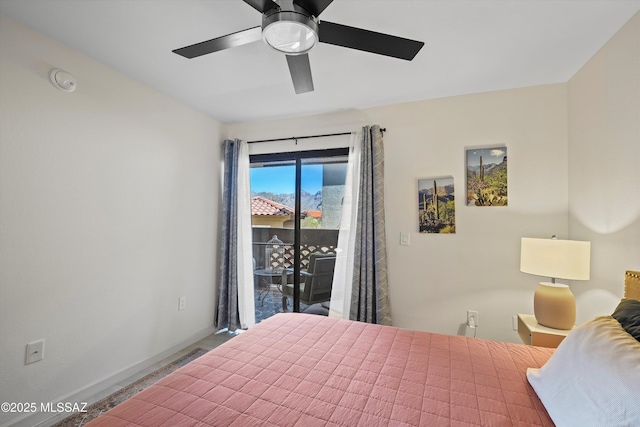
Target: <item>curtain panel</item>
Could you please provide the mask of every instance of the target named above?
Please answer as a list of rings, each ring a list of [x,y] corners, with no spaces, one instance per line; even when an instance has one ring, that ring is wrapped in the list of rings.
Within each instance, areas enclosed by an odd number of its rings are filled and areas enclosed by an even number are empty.
[[[386,263],[386,243],[384,213],[384,157],[382,135],[379,125],[363,127],[362,132],[352,134],[343,201],[342,217],[340,226],[329,316],[372,323],[391,324],[391,320]]]
[[[253,284],[251,242],[251,220],[248,148],[246,142],[238,140],[224,140],[224,165],[222,210],[220,271],[217,296],[217,305],[214,325],[217,330],[226,329],[233,331],[240,329],[247,329],[255,324],[255,314],[253,302]]]
[[[382,132],[378,124],[371,127],[364,127],[362,133],[360,180],[357,214],[356,239],[353,250],[354,256],[353,279],[350,318],[355,320],[386,325],[391,325],[391,314],[388,287],[384,200],[384,153]]]
[[[353,252],[356,236],[358,199],[361,159],[361,133],[353,132],[350,139],[346,179],[343,196],[340,226],[336,251],[336,259],[330,305],[329,316],[346,319],[350,318],[354,261]]]

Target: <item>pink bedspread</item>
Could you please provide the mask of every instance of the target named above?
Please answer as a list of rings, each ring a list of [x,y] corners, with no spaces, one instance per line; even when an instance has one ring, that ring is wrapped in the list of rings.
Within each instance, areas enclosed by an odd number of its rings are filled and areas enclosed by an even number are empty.
[[[260,425],[283,426],[481,426],[554,426],[525,376],[526,367],[540,367],[554,351],[549,349],[469,338],[403,330],[396,328],[335,319],[320,316],[289,313],[274,316],[171,374],[90,423],[91,427],[136,425],[143,426],[253,426]]]

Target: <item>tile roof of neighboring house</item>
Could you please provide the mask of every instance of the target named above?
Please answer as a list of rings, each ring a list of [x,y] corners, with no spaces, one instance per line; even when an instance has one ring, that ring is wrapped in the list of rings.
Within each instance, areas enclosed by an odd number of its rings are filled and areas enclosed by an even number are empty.
[[[317,219],[322,217],[322,212],[320,211],[306,211],[306,215],[307,214],[312,217]]]
[[[252,215],[269,216],[289,216],[294,214],[294,210],[289,207],[266,198],[261,196],[256,196],[251,198],[251,203]]]

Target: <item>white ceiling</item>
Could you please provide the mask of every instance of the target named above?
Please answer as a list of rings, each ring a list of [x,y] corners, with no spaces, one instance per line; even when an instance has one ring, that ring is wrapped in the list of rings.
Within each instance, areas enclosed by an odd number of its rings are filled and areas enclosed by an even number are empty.
[[[295,95],[284,56],[259,42],[189,60],[172,53],[174,49],[259,25],[262,15],[241,0],[0,0],[1,13],[223,122],[233,123],[331,112],[404,102],[560,82],[565,82],[640,9],[640,0],[335,0],[319,17],[324,20],[423,41],[425,45],[412,62],[320,43],[309,53],[315,88],[314,92]]]

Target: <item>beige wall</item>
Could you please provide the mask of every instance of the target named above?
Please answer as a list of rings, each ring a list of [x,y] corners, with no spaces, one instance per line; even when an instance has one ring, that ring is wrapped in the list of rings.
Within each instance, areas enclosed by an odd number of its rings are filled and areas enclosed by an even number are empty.
[[[0,402],[45,402],[70,399],[93,385],[131,368],[143,366],[212,331],[218,233],[220,140],[224,129],[220,123],[3,17],[0,26],[0,384]],[[65,69],[78,77],[77,91],[68,94],[53,88],[47,75],[54,66]],[[24,366],[26,343],[45,338],[45,360]],[[187,296],[187,309],[178,312],[178,297]],[[1,413],[0,425],[20,414]]]
[[[596,315],[611,312],[623,293],[623,274],[626,269],[640,270],[640,13],[638,13],[568,82],[569,118],[569,228],[572,238],[592,241],[591,281],[572,285],[578,302],[578,321],[584,321]]]
[[[399,327],[456,334],[465,321],[467,309],[479,310],[478,337],[517,342],[517,335],[511,328],[511,315],[521,312],[532,313],[532,295],[538,279],[519,272],[519,243],[522,236],[545,237],[554,234],[567,238],[567,136],[566,85],[560,84],[404,104],[295,119],[234,125],[229,127],[229,135],[246,140],[305,134],[321,134],[359,129],[364,124],[379,124],[387,129],[385,136],[385,192],[389,272],[393,321]],[[465,171],[465,147],[507,145],[509,160],[509,206],[497,208],[468,207],[464,205]],[[426,235],[417,233],[417,179],[444,175],[454,176],[457,197],[457,235]],[[411,246],[400,246],[399,238],[402,231],[411,232]]]

